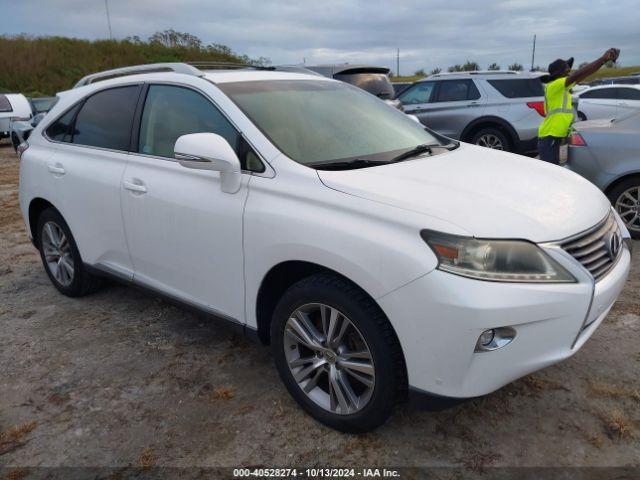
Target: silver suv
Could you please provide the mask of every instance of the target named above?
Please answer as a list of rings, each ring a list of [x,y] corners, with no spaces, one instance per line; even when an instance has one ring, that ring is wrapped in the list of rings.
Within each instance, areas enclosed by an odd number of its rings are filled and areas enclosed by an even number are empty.
[[[446,136],[486,147],[523,153],[536,151],[537,129],[544,115],[544,92],[543,85],[539,80],[540,72],[489,71],[485,72],[478,71],[435,74],[414,84],[403,91],[397,98],[403,103],[405,113],[416,115],[424,125]]]

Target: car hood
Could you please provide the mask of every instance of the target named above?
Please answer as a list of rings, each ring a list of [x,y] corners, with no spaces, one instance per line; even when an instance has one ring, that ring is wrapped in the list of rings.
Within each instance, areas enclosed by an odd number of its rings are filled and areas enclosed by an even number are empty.
[[[417,212],[453,223],[473,236],[488,238],[519,238],[537,242],[559,240],[591,228],[605,217],[610,208],[607,198],[591,183],[566,169],[534,159],[462,143],[455,151],[375,167],[340,171],[318,170],[318,176],[327,187],[355,196]]]

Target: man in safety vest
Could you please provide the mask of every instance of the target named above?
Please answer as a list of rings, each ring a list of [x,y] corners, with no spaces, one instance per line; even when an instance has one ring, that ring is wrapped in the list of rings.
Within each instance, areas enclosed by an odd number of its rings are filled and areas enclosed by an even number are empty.
[[[577,83],[585,79],[598,70],[609,61],[617,61],[619,50],[611,48],[601,57],[595,61],[586,65],[574,72],[570,73],[573,62],[573,57],[567,60],[559,59],[552,62],[548,68],[549,74],[543,76],[539,79],[546,84],[545,93],[545,118],[538,130],[538,147],[540,159],[555,164],[559,164],[560,148],[561,144],[568,135],[574,117],[570,89]]]

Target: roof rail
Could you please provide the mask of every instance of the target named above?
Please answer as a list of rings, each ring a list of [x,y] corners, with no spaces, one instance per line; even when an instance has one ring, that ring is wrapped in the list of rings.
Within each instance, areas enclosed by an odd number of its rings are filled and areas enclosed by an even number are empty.
[[[189,61],[185,63],[194,67],[205,70],[210,69],[236,69],[251,68],[259,70],[275,70],[277,67],[270,66],[266,66],[244,63],[235,62],[197,61]]]
[[[76,88],[91,84],[97,81],[104,80],[121,76],[132,75],[142,73],[146,73],[166,71],[171,71],[184,74],[198,76],[204,75],[198,68],[184,63],[160,63],[122,67],[92,74],[85,76],[72,87]]]
[[[478,70],[474,71],[467,71],[447,72],[443,72],[431,75],[429,77],[451,76],[458,75],[517,75],[521,73],[521,72],[510,70]]]

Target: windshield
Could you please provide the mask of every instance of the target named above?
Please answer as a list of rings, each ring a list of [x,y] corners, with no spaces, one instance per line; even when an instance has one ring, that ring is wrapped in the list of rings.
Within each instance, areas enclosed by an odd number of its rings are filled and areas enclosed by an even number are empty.
[[[343,83],[323,80],[276,80],[224,83],[218,85],[277,147],[290,158],[302,164],[314,164],[339,160],[360,159],[390,160],[403,150],[424,144],[439,144],[436,138],[427,132],[423,126],[368,93]]]

